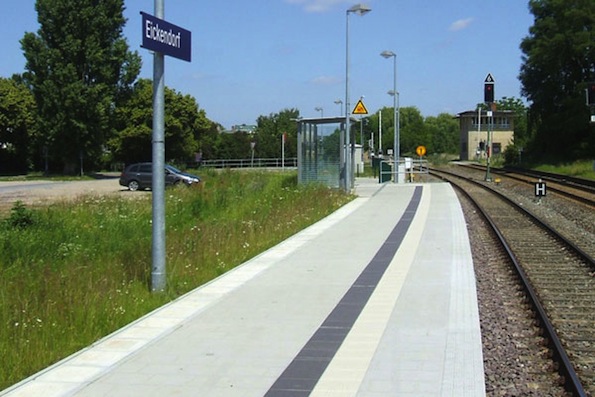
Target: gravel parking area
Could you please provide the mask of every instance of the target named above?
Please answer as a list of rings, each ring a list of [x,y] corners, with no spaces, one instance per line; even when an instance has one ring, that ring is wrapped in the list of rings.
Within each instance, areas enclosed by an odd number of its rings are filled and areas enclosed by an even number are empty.
[[[151,192],[131,192],[126,188],[119,185],[118,178],[106,178],[88,181],[75,181],[65,182],[43,181],[9,182],[0,182],[0,212],[4,212],[10,209],[16,201],[20,201],[28,205],[42,205],[61,200],[73,200],[86,195],[112,195],[133,196],[140,197]]]

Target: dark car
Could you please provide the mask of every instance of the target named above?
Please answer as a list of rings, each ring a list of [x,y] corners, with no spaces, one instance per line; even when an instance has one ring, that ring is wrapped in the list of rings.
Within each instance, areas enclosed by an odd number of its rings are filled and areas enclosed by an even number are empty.
[[[138,163],[127,166],[120,176],[119,184],[128,188],[129,190],[134,191],[141,189],[152,188],[152,163],[148,162],[146,163]],[[189,186],[200,182],[200,178],[198,176],[186,173],[170,165],[166,164],[165,167],[165,185],[167,186],[176,185],[180,183],[183,183]]]

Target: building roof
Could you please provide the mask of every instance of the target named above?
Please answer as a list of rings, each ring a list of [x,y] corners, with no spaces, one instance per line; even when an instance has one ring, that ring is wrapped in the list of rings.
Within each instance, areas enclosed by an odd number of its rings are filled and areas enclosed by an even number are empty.
[[[508,116],[515,117],[516,115],[515,111],[509,110],[497,110],[492,114],[495,116]],[[478,112],[477,110],[469,110],[457,114],[456,118],[470,117],[474,117],[477,116]],[[485,115],[485,110],[482,109],[482,115]]]

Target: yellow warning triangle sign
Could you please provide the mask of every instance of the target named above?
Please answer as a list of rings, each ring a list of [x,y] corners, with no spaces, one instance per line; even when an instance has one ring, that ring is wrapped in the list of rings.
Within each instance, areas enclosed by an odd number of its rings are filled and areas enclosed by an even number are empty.
[[[368,112],[364,104],[361,99],[357,102],[357,103],[352,112],[352,114],[368,114]]]

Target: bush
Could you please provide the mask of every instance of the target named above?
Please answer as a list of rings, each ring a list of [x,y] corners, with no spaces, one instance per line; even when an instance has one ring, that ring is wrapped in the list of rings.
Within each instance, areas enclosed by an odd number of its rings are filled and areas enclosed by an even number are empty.
[[[6,223],[9,227],[14,228],[22,229],[30,226],[34,224],[34,216],[33,212],[26,207],[23,202],[17,200],[12,207],[10,216],[6,219]]]

